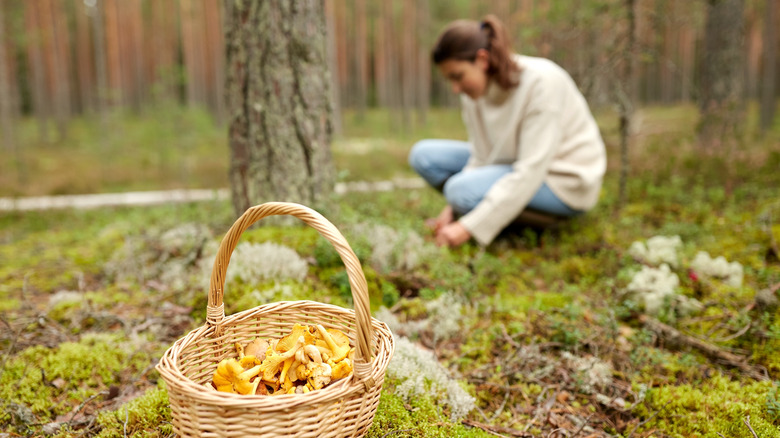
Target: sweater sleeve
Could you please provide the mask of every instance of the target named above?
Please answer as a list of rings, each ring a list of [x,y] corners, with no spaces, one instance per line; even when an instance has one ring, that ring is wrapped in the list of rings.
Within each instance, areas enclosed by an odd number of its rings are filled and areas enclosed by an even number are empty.
[[[522,212],[541,186],[547,174],[556,151],[561,141],[561,131],[559,111],[545,104],[551,101],[542,93],[535,102],[545,103],[542,107],[529,109],[519,129],[517,141],[518,158],[513,164],[513,171],[497,181],[486,194],[484,198],[473,210],[462,217],[460,222],[480,244],[487,245],[510,223]]]

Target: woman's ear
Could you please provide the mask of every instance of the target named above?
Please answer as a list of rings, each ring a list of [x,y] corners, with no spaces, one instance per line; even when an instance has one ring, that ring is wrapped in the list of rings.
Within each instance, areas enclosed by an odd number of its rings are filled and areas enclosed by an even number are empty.
[[[478,67],[484,71],[487,71],[489,66],[489,52],[485,49],[477,49],[476,56],[474,62]]]

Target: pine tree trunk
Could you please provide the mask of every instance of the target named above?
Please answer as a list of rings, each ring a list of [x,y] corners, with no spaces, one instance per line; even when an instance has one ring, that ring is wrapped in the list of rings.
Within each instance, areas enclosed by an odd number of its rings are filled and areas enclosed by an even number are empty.
[[[745,108],[743,100],[744,76],[743,51],[744,47],[743,24],[744,0],[708,0],[705,30],[704,53],[701,68],[701,83],[699,99],[700,115],[698,139],[701,150],[714,154],[724,154],[736,148],[744,119]]]
[[[53,96],[56,123],[59,141],[66,137],[67,123],[71,113],[71,99],[69,67],[68,63],[70,48],[68,29],[65,28],[66,21],[63,16],[65,15],[60,2],[49,0],[47,9],[48,13],[45,22],[51,29],[51,39],[50,43],[51,53]]]
[[[105,18],[105,0],[98,0],[93,10],[94,27],[93,31],[95,59],[95,73],[97,81],[97,110],[100,115],[101,124],[104,130],[106,123],[106,116],[105,111],[108,104],[108,94],[109,90],[108,81],[108,74],[106,45]]]
[[[30,88],[34,113],[39,126],[39,135],[42,143],[48,143],[49,139],[48,130],[48,125],[51,113],[50,106],[46,104],[47,98],[47,88],[44,57],[42,47],[43,33],[41,29],[39,18],[39,10],[40,4],[37,2],[25,2],[25,24],[27,35],[29,42],[27,46],[30,76],[31,81]]]
[[[0,129],[3,133],[2,137],[4,154],[8,157],[15,156],[16,148],[13,114],[13,100],[11,92],[12,85],[10,81],[11,77],[8,59],[8,51],[6,50],[7,42],[5,26],[3,6],[0,4]]]
[[[93,65],[91,50],[88,16],[89,8],[83,1],[78,0],[74,0],[74,4],[76,20],[75,52],[76,58],[76,67],[75,72],[77,81],[78,93],[78,104],[76,107],[78,112],[92,112],[94,109],[94,90],[93,85],[95,81],[92,65]]]
[[[340,89],[338,77],[336,40],[335,15],[335,7],[333,1],[325,1],[325,7],[326,25],[327,63],[330,73],[330,97],[332,104],[332,116],[331,120],[332,130],[332,134],[337,136],[341,134],[343,130],[343,125],[341,113]]]
[[[775,27],[776,7],[775,1],[771,0],[766,0],[766,12],[764,16],[764,40],[762,86],[760,120],[760,127],[762,132],[766,132],[770,127],[775,116],[776,100],[776,82],[777,42],[777,36]]]
[[[618,105],[620,112],[619,119],[621,163],[619,181],[619,205],[624,206],[627,201],[627,187],[630,164],[629,156],[631,123],[633,116],[635,102],[636,52],[637,27],[636,6],[636,0],[624,0],[624,7],[626,8],[627,36],[623,54],[623,64],[621,85],[618,89]]]
[[[332,191],[334,171],[330,151],[331,121],[332,113],[329,75],[326,56],[326,24],[322,1],[266,1],[234,2],[226,13],[227,67],[227,80],[226,84],[231,156],[230,175],[233,204],[237,215],[254,205],[269,201],[288,201],[311,205],[321,202]]]
[[[368,28],[367,24],[368,18],[366,14],[366,0],[356,0],[355,5],[356,37],[355,42],[357,86],[356,99],[357,110],[359,119],[363,120],[364,114],[366,110],[368,89],[368,61],[369,57],[368,50]]]

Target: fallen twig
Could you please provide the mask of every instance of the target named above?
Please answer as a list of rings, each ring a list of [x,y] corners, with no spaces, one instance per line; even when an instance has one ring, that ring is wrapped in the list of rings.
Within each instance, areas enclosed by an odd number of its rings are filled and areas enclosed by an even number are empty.
[[[644,420],[638,423],[627,436],[626,438],[630,438],[637,429],[651,420],[661,412],[666,409],[666,407],[670,404],[672,400],[670,400],[660,409],[651,415],[651,416]]]
[[[505,396],[502,403],[499,408],[495,410],[493,415],[490,420],[491,422],[495,420],[501,413],[506,405],[507,402],[510,395],[510,391],[506,389]]]
[[[591,413],[584,421],[574,433],[571,438],[574,438],[579,435],[579,434],[587,425],[594,414]]]
[[[726,342],[737,338],[741,336],[747,332],[751,327],[753,322],[749,322],[747,325],[735,333],[726,337],[715,340],[715,342]]]
[[[97,397],[101,395],[105,395],[108,394],[108,391],[102,391],[95,394],[94,394],[81,403],[78,407],[73,413],[67,423],[69,424],[73,421],[75,417],[86,405]]]
[[[752,434],[754,437],[755,438],[759,438],[758,436],[750,424],[750,415],[747,415],[746,419],[743,419],[743,421],[749,429]]]
[[[497,436],[502,436],[501,433],[516,437],[533,437],[533,435],[527,432],[507,427],[500,426],[487,424],[482,423],[471,420],[462,420],[462,423],[465,425],[478,428]]]
[[[691,336],[683,334],[676,329],[646,315],[640,315],[639,320],[648,328],[662,338],[673,343],[677,343],[693,347],[699,350],[711,359],[715,359],[728,365],[739,369],[751,378],[762,381],[768,380],[768,376],[760,369],[748,364],[744,357],[725,351],[717,346]]]

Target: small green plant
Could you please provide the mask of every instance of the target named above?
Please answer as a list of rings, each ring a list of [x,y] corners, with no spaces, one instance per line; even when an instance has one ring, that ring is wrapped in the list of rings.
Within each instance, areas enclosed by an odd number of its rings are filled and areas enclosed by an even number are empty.
[[[768,391],[767,395],[766,406],[769,421],[778,426],[780,426],[780,388],[777,381],[775,385],[772,390]]]

